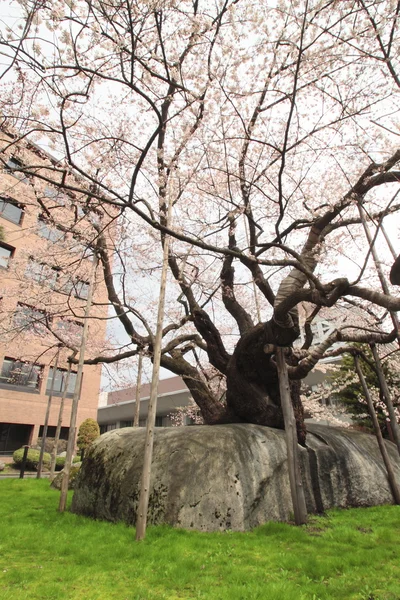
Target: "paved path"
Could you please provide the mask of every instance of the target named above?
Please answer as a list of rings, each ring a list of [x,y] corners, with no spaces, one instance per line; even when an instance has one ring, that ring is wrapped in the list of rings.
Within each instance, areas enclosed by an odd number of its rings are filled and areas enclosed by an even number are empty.
[[[5,473],[0,472],[0,480],[3,479],[19,478],[19,473]],[[25,473],[23,478],[36,478],[36,473]],[[51,477],[49,472],[44,472],[46,473],[42,473],[42,478],[47,478]]]

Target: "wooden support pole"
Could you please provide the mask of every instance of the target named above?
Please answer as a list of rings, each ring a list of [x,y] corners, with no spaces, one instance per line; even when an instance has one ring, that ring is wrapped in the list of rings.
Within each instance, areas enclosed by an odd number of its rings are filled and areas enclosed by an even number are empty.
[[[50,480],[53,480],[55,473],[57,453],[58,444],[59,442],[63,416],[64,408],[65,401],[70,377],[71,369],[71,362],[69,362],[68,367],[65,383],[60,403],[58,421],[55,436],[53,449],[51,455]],[[74,352],[74,357],[76,354]]]
[[[393,437],[399,453],[400,455],[400,437],[399,424],[398,424],[391,395],[386,381],[377,349],[375,344],[370,344],[370,346],[374,359],[379,380],[379,384],[385,400],[385,403],[388,409],[389,416],[392,433]]]
[[[142,378],[142,372],[143,354],[140,350],[138,361],[138,368],[136,388],[135,403],[134,419],[133,426],[135,427],[139,427],[140,405],[141,386]]]
[[[390,239],[388,234],[387,234],[386,230],[383,225],[383,221],[382,220],[381,226],[381,230],[384,236],[389,249],[395,261],[397,257],[398,256]]]
[[[370,247],[372,256],[374,261],[375,268],[377,272],[381,285],[382,289],[385,295],[390,295],[390,292],[388,284],[382,269],[378,254],[376,250],[375,244],[368,226],[362,206],[360,202],[358,204],[358,209],[360,217],[364,230],[367,239]],[[400,348],[400,325],[398,317],[396,312],[390,310],[390,314],[393,325],[397,333],[397,341]]]
[[[156,334],[154,345],[153,367],[150,397],[147,420],[145,443],[144,461],[141,484],[136,526],[136,541],[144,539],[146,532],[147,518],[150,490],[151,468],[154,439],[154,433],[157,405],[157,400],[159,376],[161,353],[166,284],[167,279],[168,267],[169,236],[164,236],[162,270],[160,286]],[[170,227],[172,204],[171,194],[170,193],[168,204],[167,221],[166,226]]]
[[[41,477],[43,465],[43,460],[49,420],[53,393],[54,389],[54,384],[57,372],[58,365],[60,353],[60,346],[58,348],[53,367],[53,373],[51,381],[45,418],[43,429],[41,445],[37,474],[37,479],[40,479]]]
[[[252,282],[255,305],[258,322],[258,323],[262,323],[260,305],[258,300],[257,291],[257,287],[254,278],[253,274],[252,277]],[[247,218],[245,214],[244,216],[244,222],[246,238],[247,245],[249,248],[250,244],[250,238],[248,229]]]
[[[301,525],[307,522],[307,512],[301,470],[299,449],[297,437],[296,422],[292,404],[287,367],[283,347],[277,347],[276,354],[276,358],[279,380],[280,397],[284,420],[287,450],[289,477],[292,500],[295,520],[296,525]]]
[[[93,260],[84,317],[84,323],[80,348],[77,374],[71,411],[69,434],[68,439],[67,452],[64,469],[64,475],[62,480],[59,507],[59,512],[64,512],[66,507],[68,491],[69,477],[73,454],[75,446],[77,413],[80,396],[83,368],[88,332],[88,327],[94,287],[95,277],[98,261],[97,255],[95,252]]]
[[[354,356],[354,360],[355,366],[367,403],[369,413],[372,421],[375,434],[378,444],[386,469],[389,483],[395,504],[400,505],[400,490],[397,484],[393,468],[385,445],[380,427],[371,396],[368,389],[366,381],[361,368],[358,356]]]

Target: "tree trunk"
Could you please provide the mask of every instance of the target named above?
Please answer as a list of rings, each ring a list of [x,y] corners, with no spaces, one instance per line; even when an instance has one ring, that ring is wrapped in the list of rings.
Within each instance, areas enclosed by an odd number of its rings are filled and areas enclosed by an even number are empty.
[[[276,353],[281,402],[285,427],[287,450],[289,476],[294,515],[296,525],[300,525],[306,523],[307,519],[307,514],[302,477],[299,450],[297,441],[296,422],[291,400],[291,393],[285,357],[283,348],[278,347]]]
[[[276,364],[274,358],[277,347],[287,345],[289,362],[294,362],[294,357],[291,353],[290,343],[296,338],[297,334],[295,330],[287,330],[271,321],[256,326],[249,332],[241,337],[229,362],[227,373],[227,407],[231,415],[235,415],[237,420],[278,428],[284,430],[284,418],[281,403],[279,380]],[[303,411],[300,398],[300,381],[291,381],[289,385],[296,423],[299,444],[305,445],[306,435]]]
[[[356,370],[366,399],[374,430],[382,457],[387,471],[388,479],[395,504],[400,505],[400,490],[397,484],[390,458],[387,451],[374,407],[366,382],[359,363],[359,359],[356,355],[354,359]]]

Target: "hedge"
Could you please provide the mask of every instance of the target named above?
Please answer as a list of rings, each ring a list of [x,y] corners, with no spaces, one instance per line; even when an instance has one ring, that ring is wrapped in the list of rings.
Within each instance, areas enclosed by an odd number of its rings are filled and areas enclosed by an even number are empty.
[[[35,449],[29,449],[28,452],[26,465],[26,469],[31,470],[37,470],[38,465],[39,463],[40,451]],[[14,452],[13,457],[14,463],[18,469],[21,467],[24,453],[24,448],[20,448]],[[65,456],[56,456],[56,471],[60,471],[64,468],[65,462]],[[51,456],[49,453],[45,452],[43,456],[43,468],[50,469],[51,463]],[[73,463],[80,462],[81,458],[77,456],[73,458]]]
[[[27,455],[26,468],[30,470],[37,470],[39,462],[40,454],[40,450],[29,449]],[[13,460],[16,466],[19,467],[22,465],[23,456],[24,452],[24,448],[20,448],[13,453]],[[50,454],[45,452],[43,456],[43,468],[50,469],[51,458]]]

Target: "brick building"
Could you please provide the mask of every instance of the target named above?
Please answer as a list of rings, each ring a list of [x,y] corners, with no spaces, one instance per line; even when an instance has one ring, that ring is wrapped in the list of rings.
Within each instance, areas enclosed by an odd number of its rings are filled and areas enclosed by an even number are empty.
[[[104,217],[98,208],[82,210],[82,202],[72,193],[63,191],[60,178],[51,183],[55,176],[57,163],[35,145],[26,141],[15,143],[13,136],[5,132],[0,132],[0,371],[0,455],[10,454],[22,445],[34,443],[42,432],[58,346],[61,345],[58,367],[55,372],[53,398],[50,414],[48,436],[54,436],[58,418],[60,401],[65,388],[68,359],[73,348],[78,348],[82,330],[92,259],[86,245],[87,240],[95,238],[93,223]],[[88,417],[96,419],[102,366],[84,366],[78,414],[77,426]],[[100,347],[105,335],[107,310],[105,288],[98,269],[94,291],[95,304],[90,315],[96,318],[89,323],[89,344],[94,348]],[[68,385],[62,424],[61,437],[67,439],[76,370],[73,366]],[[19,170],[24,167],[29,170],[23,172]]]

